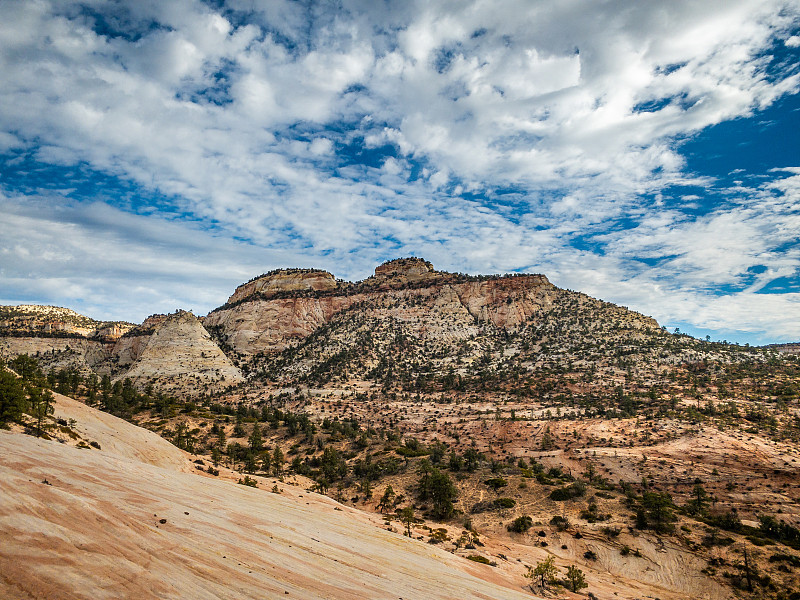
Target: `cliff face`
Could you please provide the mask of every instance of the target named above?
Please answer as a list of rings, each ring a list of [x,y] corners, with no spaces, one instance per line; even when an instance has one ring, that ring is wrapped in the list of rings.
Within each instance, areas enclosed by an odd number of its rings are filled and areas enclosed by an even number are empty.
[[[111,355],[116,368],[121,369],[127,368],[139,358],[149,342],[151,337],[156,330],[169,316],[165,314],[155,314],[146,318],[142,324],[128,331],[125,335],[118,339],[110,350]]]
[[[118,378],[129,378],[137,385],[142,386],[152,383],[155,388],[163,391],[190,394],[220,389],[243,381],[242,374],[212,340],[197,318],[189,312],[180,311],[167,317],[158,324],[132,367]]]
[[[319,270],[303,269],[284,269],[269,273],[238,287],[228,300],[228,304],[236,303],[256,294],[267,296],[283,292],[320,291],[327,291],[334,290],[337,286],[337,282],[331,273]]]
[[[436,272],[429,262],[419,259],[400,259],[377,266],[374,276],[355,284],[345,284],[325,290],[325,294],[270,298],[262,295],[237,296],[242,287],[231,297],[250,298],[237,304],[230,303],[206,316],[204,324],[215,332],[235,351],[245,354],[268,353],[283,350],[293,341],[305,338],[338,314],[356,307],[369,307],[371,317],[379,319],[396,319],[416,323],[415,332],[422,337],[445,335],[449,338],[468,337],[476,332],[476,323],[490,324],[501,329],[515,329],[552,302],[551,294],[556,288],[542,275],[530,275],[479,280],[465,280],[453,274]]]

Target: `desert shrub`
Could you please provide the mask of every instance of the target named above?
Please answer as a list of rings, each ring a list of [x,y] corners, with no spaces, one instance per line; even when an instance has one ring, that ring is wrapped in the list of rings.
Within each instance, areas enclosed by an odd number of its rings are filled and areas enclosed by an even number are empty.
[[[255,487],[254,488],[258,486],[257,480],[247,475],[242,479],[241,477],[237,482],[238,484],[247,486],[251,487]]]
[[[515,519],[512,523],[507,526],[507,530],[511,532],[522,533],[526,533],[532,526],[533,524],[531,516],[524,515]]]
[[[502,487],[506,486],[508,484],[507,480],[506,480],[501,477],[496,477],[486,480],[484,483],[495,491]]]
[[[516,505],[516,501],[510,498],[502,497],[494,500],[493,505],[497,508],[512,508]]]
[[[489,511],[494,508],[494,503],[490,501],[482,501],[474,504],[470,509],[470,513],[477,514]]]
[[[497,566],[497,563],[495,561],[491,561],[487,558],[479,555],[470,555],[465,558],[474,562],[491,566]]]
[[[549,498],[555,501],[564,501],[580,497],[584,495],[586,491],[586,485],[581,482],[575,482],[567,486],[551,491]]]

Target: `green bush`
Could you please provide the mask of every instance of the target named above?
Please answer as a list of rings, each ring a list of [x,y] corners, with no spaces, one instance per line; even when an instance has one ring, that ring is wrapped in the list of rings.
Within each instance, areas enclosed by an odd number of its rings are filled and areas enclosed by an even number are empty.
[[[474,562],[491,566],[497,566],[497,563],[495,561],[491,561],[485,557],[478,555],[470,555],[465,558]]]
[[[504,497],[502,498],[495,499],[493,504],[497,508],[512,508],[517,505],[514,499]]]
[[[495,491],[497,491],[499,488],[507,486],[508,482],[501,477],[497,477],[486,480],[484,483]]]
[[[526,533],[532,526],[533,524],[531,516],[524,515],[515,519],[512,523],[507,526],[507,530],[511,532],[522,533]]]
[[[564,501],[569,500],[583,496],[586,491],[586,485],[581,482],[574,482],[568,486],[562,487],[552,491],[549,496],[551,500],[558,501]]]

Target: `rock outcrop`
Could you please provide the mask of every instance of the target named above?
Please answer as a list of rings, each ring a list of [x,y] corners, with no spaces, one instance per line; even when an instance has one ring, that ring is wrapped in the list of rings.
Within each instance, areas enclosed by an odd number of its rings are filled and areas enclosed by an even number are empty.
[[[264,296],[269,296],[281,293],[309,291],[328,291],[336,289],[338,283],[331,273],[326,271],[310,269],[280,269],[266,274],[238,287],[228,300],[228,304],[233,304],[244,300],[256,294]]]
[[[392,260],[379,265],[376,269],[373,276],[361,282],[361,287],[396,288],[412,285],[421,282],[432,282],[452,275],[436,271],[431,263],[421,258],[412,257]]]
[[[283,350],[292,343],[308,336],[340,313],[355,307],[369,308],[370,316],[379,319],[397,319],[407,322],[414,321],[416,334],[428,339],[443,335],[450,339],[468,337],[475,334],[476,323],[487,323],[502,329],[515,329],[553,301],[549,298],[556,289],[543,274],[486,278],[474,278],[436,271],[429,262],[418,258],[407,258],[387,262],[377,267],[373,276],[359,283],[344,283],[321,294],[271,297],[262,295],[244,296],[245,300],[227,304],[209,314],[203,323],[235,351],[245,354],[268,353]]]
[[[151,337],[158,326],[164,322],[169,316],[165,314],[154,314],[146,318],[142,324],[128,331],[121,338],[117,340],[110,352],[116,369],[124,369],[128,368],[139,358],[149,342]]]
[[[112,342],[134,327],[133,324],[119,321],[113,322],[97,321],[66,308],[44,305],[15,305],[13,306],[0,306],[0,335],[11,337],[16,336],[55,337],[83,337],[90,338],[103,342]]]
[[[132,367],[117,379],[128,378],[141,387],[152,383],[155,388],[167,392],[177,392],[189,394],[198,394],[219,389],[242,382],[244,378],[241,373],[213,341],[198,319],[191,312],[180,311],[168,316],[158,324]]]

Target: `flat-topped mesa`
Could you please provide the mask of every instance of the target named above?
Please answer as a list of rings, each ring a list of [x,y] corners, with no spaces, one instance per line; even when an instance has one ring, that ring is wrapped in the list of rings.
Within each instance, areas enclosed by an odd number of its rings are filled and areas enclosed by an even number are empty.
[[[127,331],[133,328],[133,324],[120,321],[98,321],[76,312],[71,309],[46,305],[15,305],[11,306],[0,306],[0,330],[7,334],[22,335],[28,335],[36,337],[62,337],[66,336],[87,338],[105,342],[117,340]]]
[[[323,270],[294,268],[292,269],[280,269],[266,273],[238,287],[228,300],[226,304],[233,304],[259,293],[265,296],[270,296],[284,292],[313,291],[328,291],[336,289],[337,281],[331,273]]]

